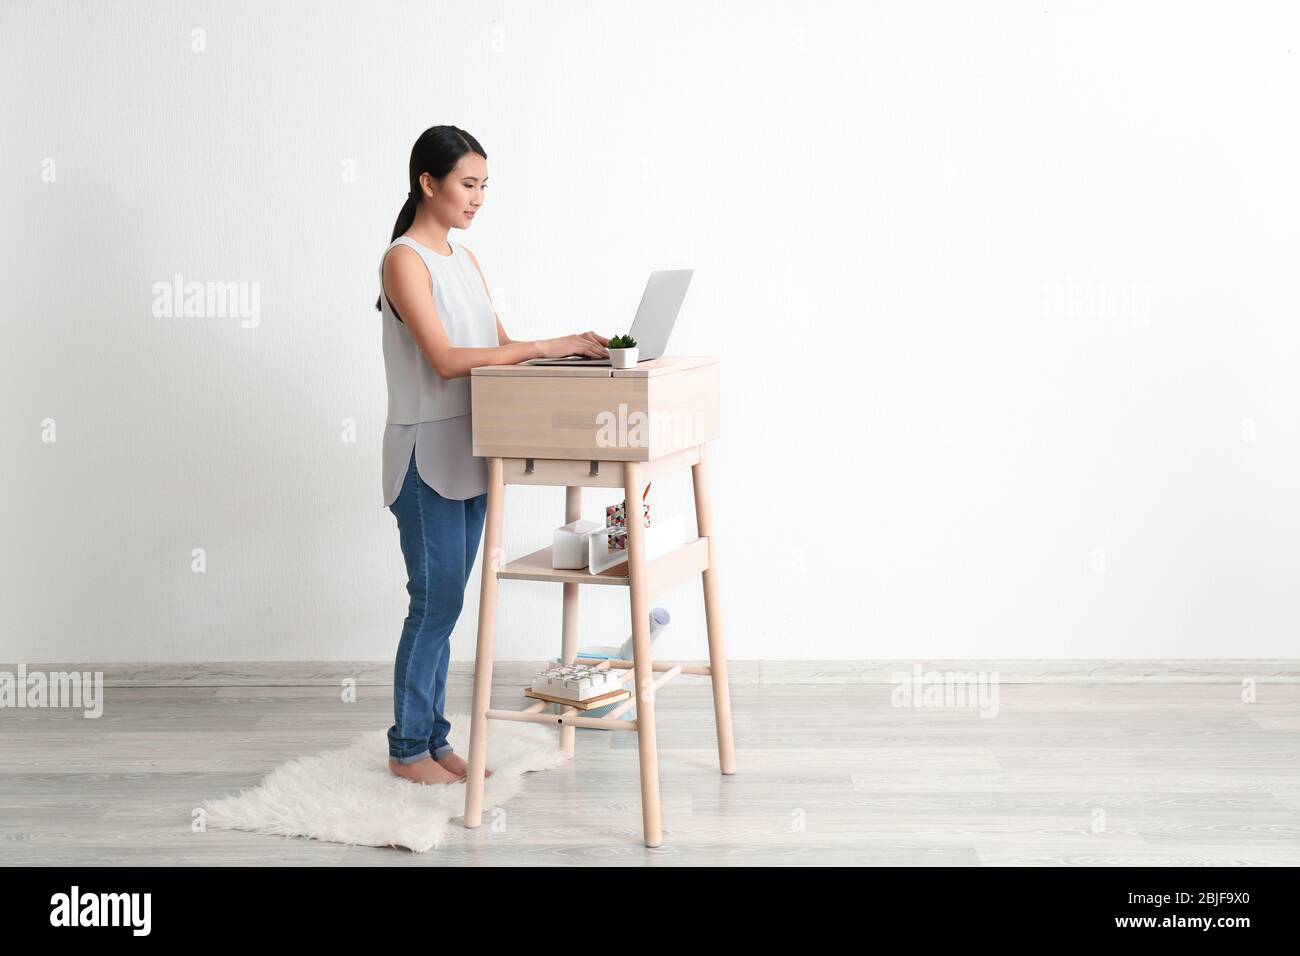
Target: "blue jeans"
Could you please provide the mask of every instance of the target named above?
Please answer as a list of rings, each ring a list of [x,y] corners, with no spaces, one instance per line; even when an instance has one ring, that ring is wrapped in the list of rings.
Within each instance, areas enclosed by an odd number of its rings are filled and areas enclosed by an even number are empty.
[[[396,519],[408,576],[409,608],[396,657],[394,675],[394,724],[388,731],[389,755],[400,764],[414,763],[430,756],[438,760],[454,750],[448,741],[451,725],[443,714],[450,649],[450,636],[461,613],[466,585],[477,554],[485,518],[487,493],[462,501],[442,497],[419,477],[413,452],[402,488],[390,508]]]

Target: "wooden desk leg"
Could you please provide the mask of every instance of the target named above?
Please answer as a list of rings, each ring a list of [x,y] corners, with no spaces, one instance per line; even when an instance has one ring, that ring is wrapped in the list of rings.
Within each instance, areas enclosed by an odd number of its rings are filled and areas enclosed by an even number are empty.
[[[501,540],[504,503],[503,460],[493,456],[488,463],[489,478],[483,550],[481,590],[474,675],[464,821],[466,829],[480,826],[485,776],[488,726],[486,710],[490,708],[498,584],[496,573],[502,565]]]
[[[563,593],[562,618],[562,652],[561,659],[564,664],[572,664],[576,658],[578,638],[578,619],[580,584],[562,584]],[[581,519],[582,486],[565,488],[565,524]],[[566,757],[572,758],[575,753],[576,727],[565,725],[559,728],[559,747]]]
[[[660,801],[655,722],[653,661],[649,631],[649,615],[645,552],[645,529],[641,517],[642,489],[637,462],[624,462],[624,471],[631,626],[634,652],[634,680],[636,687],[637,730],[639,751],[644,840],[646,847],[658,847],[662,841]]]
[[[702,537],[709,537],[708,567],[702,574],[702,579],[715,714],[715,722],[721,774],[735,773],[735,756],[725,650],[721,618],[721,611],[716,554],[713,532],[705,450],[703,444],[699,448],[699,460],[692,468],[692,474],[698,533]]]

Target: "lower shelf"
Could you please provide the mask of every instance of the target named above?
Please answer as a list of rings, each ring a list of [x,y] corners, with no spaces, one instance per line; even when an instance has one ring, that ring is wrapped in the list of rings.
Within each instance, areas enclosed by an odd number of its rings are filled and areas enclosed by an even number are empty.
[[[565,583],[629,586],[628,565],[624,563],[598,574],[593,574],[587,569],[555,569],[551,567],[551,548],[547,547],[510,562],[497,573],[497,578]],[[667,589],[689,575],[701,573],[708,568],[709,554],[709,537],[699,537],[647,563],[647,589],[650,594]]]

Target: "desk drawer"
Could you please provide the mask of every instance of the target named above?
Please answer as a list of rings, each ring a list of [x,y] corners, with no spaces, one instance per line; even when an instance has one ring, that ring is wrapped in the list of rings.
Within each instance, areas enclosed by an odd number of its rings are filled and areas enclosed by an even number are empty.
[[[503,458],[503,479],[506,484],[546,485],[572,487],[596,487],[623,488],[623,465],[621,461],[583,461],[567,459],[515,458]],[[596,475],[592,475],[593,465]]]
[[[506,485],[540,485],[544,486],[624,488],[624,462],[619,460],[585,460],[503,457],[503,480]],[[642,481],[647,483],[662,475],[671,474],[696,465],[700,460],[699,446],[692,446],[638,464],[638,468]]]

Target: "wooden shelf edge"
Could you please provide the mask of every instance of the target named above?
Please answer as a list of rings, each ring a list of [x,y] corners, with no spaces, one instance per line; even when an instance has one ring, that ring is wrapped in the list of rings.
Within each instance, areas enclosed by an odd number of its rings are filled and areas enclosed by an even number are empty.
[[[629,584],[626,563],[599,574],[592,574],[586,568],[573,570],[550,568],[552,547],[546,547],[510,562],[496,576],[503,580],[524,580],[545,582],[624,586]],[[707,536],[696,538],[649,562],[647,566],[648,587],[651,593],[665,589],[688,575],[702,572],[708,568],[709,540]]]

